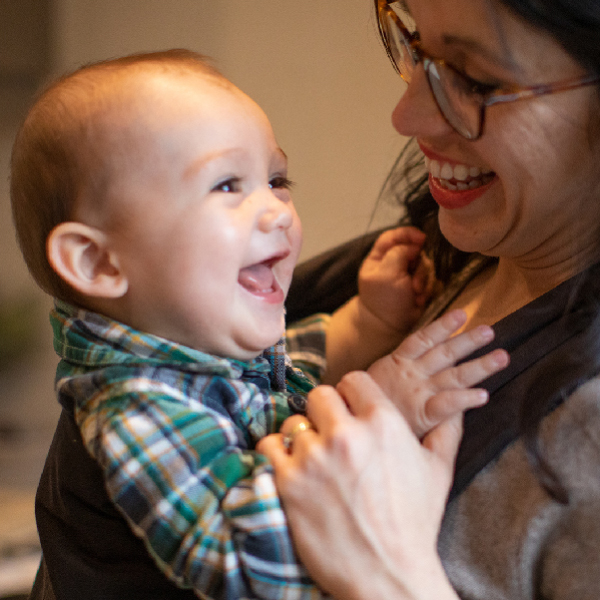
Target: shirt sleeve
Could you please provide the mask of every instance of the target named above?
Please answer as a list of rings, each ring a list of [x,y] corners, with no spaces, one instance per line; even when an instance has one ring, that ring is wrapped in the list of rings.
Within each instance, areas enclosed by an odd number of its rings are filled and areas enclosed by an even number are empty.
[[[278,600],[315,599],[323,597],[296,557],[287,528],[286,519],[277,495],[271,467],[266,458],[253,450],[256,441],[277,428],[280,420],[289,414],[284,394],[263,391],[251,384],[207,376],[203,390],[210,398],[220,397],[219,402],[199,402],[167,384],[140,377],[110,384],[76,409],[76,416],[85,445],[104,471],[109,495],[138,537],[142,539],[159,568],[177,585],[194,589],[199,597],[217,599],[261,598]]]
[[[324,313],[319,313],[289,325],[286,331],[286,345],[288,354],[294,367],[301,369],[314,385],[321,383],[326,367],[326,334],[332,316]]]

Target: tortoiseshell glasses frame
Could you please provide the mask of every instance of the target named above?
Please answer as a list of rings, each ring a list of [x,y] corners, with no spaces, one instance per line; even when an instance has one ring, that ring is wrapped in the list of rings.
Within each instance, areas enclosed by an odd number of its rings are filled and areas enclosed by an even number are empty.
[[[412,34],[400,15],[404,13],[406,21],[410,19],[401,2],[396,0],[375,0],[380,35],[387,53],[395,69],[406,83],[410,84],[414,71],[418,64],[422,63],[431,92],[442,115],[455,131],[469,140],[479,139],[483,132],[486,108],[495,104],[506,103],[569,90],[600,83],[600,75],[591,75],[549,83],[521,87],[515,86],[500,88],[485,86],[471,79],[441,59],[433,58],[421,48],[419,36],[415,31]]]

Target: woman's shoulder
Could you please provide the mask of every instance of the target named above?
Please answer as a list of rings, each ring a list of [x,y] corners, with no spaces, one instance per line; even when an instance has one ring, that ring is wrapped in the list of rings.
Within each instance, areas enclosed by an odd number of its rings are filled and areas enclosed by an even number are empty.
[[[600,500],[600,375],[597,375],[580,386],[554,411],[541,422],[540,435],[544,456],[559,478],[566,486],[571,498],[576,501],[580,494],[592,495]]]
[[[549,464],[568,493],[568,503],[556,509],[557,517],[553,526],[548,532],[538,566],[541,596],[561,599],[577,598],[600,598],[600,377],[596,376],[577,388],[556,411],[544,420],[540,432],[545,454]]]
[[[444,520],[440,537],[440,553],[451,580],[458,592],[466,597],[483,600],[490,597],[515,600],[541,596],[559,600],[575,598],[600,598],[600,448],[600,377],[593,377],[580,386],[542,421],[539,432],[542,456],[568,493],[568,503],[563,505],[549,495],[527,456],[522,439],[517,439],[475,477],[463,492],[451,502]]]

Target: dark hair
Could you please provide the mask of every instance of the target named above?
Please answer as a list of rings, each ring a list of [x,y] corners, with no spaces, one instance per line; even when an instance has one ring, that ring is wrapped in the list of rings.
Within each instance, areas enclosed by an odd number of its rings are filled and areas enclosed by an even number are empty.
[[[67,300],[78,300],[78,294],[54,272],[46,258],[46,240],[54,227],[73,218],[76,203],[83,193],[92,193],[99,201],[105,196],[109,182],[111,153],[97,147],[102,129],[101,117],[120,105],[114,99],[124,74],[149,71],[178,74],[192,72],[200,73],[224,84],[228,83],[203,55],[182,48],[160,52],[136,54],[86,65],[56,80],[40,93],[25,118],[17,134],[13,147],[11,161],[10,189],[12,212],[19,245],[29,270],[38,285],[49,294]],[[89,160],[89,153],[93,153],[93,160]]]
[[[532,25],[547,32],[555,38],[565,50],[569,54],[586,70],[592,73],[600,75],[600,2],[596,0],[498,0],[506,7]]]
[[[584,333],[585,341],[582,345],[583,352],[567,363],[554,364],[540,381],[535,382],[520,408],[520,430],[530,463],[544,488],[559,502],[568,503],[567,491],[548,464],[540,447],[538,432],[541,420],[587,377],[600,371],[600,282],[584,273],[578,278],[573,295],[564,316],[576,306],[587,308],[594,317],[591,324]],[[441,234],[437,217],[439,208],[429,192],[422,156],[413,140],[406,145],[386,181],[381,195],[394,198],[406,209],[400,223],[409,223],[421,228],[428,234],[426,250],[433,258],[438,278],[446,284],[453,274],[461,270],[472,256],[456,249]],[[497,0],[513,13],[534,26],[551,34],[571,56],[588,72],[600,75],[600,0]],[[373,0],[377,10],[378,0]]]

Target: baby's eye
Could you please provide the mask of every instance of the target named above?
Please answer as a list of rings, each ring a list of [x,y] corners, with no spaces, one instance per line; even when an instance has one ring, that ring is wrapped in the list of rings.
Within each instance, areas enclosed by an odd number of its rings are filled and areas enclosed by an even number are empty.
[[[216,192],[218,191],[228,193],[237,193],[241,191],[241,179],[236,177],[232,177],[225,180],[219,183],[212,188],[211,191]]]
[[[269,187],[272,189],[286,189],[288,190],[292,188],[293,184],[291,180],[286,177],[282,176],[277,176],[272,178],[269,182]]]

